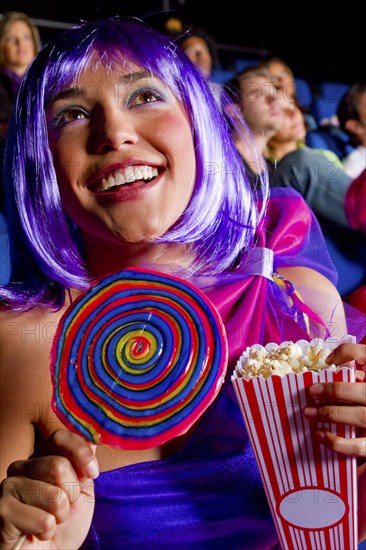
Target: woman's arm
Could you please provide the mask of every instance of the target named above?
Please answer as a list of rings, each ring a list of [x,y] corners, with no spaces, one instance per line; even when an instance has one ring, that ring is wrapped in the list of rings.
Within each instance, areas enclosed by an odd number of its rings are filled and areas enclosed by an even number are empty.
[[[9,464],[15,460],[24,459],[33,453],[35,438],[35,427],[39,425],[41,415],[50,399],[50,378],[48,369],[49,355],[49,347],[45,346],[40,335],[41,331],[36,321],[32,322],[29,314],[25,315],[1,312],[1,321],[0,374],[1,378],[0,391],[1,414],[0,419],[0,433],[1,461],[0,478],[3,479],[6,475]],[[47,386],[48,392],[44,394]]]
[[[335,286],[325,277],[318,272],[310,268],[304,267],[283,267],[278,269],[279,274],[292,283],[306,305],[318,315],[323,321],[325,325],[323,333],[319,333],[320,327],[316,326],[316,332],[309,336],[325,338],[327,328],[331,336],[339,339],[343,336],[347,334],[347,327],[344,309],[342,300]]]
[[[78,548],[88,532],[94,507],[92,478],[97,476],[98,468],[92,447],[80,437],[65,430],[58,429],[61,425],[51,409],[52,387],[49,366],[50,350],[54,332],[60,313],[48,313],[44,310],[24,313],[1,312],[1,322],[0,389],[1,404],[0,431],[1,465],[0,520],[0,547],[5,550],[12,548],[22,533],[29,535],[26,546],[36,548],[39,541],[44,541],[44,548]],[[38,439],[46,438],[53,432],[52,436],[35,450],[35,428],[39,434]]]

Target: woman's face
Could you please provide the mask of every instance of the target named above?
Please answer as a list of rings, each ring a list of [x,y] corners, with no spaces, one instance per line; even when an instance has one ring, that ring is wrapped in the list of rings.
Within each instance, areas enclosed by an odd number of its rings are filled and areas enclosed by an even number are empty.
[[[268,134],[272,135],[279,127],[281,114],[281,110],[278,91],[272,83],[266,77],[259,75],[255,75],[241,83],[241,108],[243,116],[251,130],[255,135]]]
[[[211,74],[212,68],[212,59],[210,51],[208,46],[204,39],[198,36],[192,36],[185,39],[182,43],[182,48],[185,53],[188,57],[199,69],[207,79]]]
[[[165,84],[136,65],[132,65],[117,72],[109,72],[101,67],[94,71],[88,69],[73,87],[62,92],[46,109],[50,147],[53,155],[63,206],[72,219],[87,233],[108,240],[132,242],[141,242],[151,240],[161,236],[179,219],[189,203],[195,183],[196,167],[192,130],[188,118],[182,105]]]
[[[292,104],[288,104],[282,111],[282,115],[280,128],[274,137],[277,142],[286,143],[294,141],[304,141],[306,136],[306,130],[303,113],[301,111],[296,105]]]
[[[276,79],[277,85],[285,90],[285,97],[289,98],[294,97],[295,93],[295,85],[294,78],[289,68],[284,64],[278,61],[271,61],[268,65],[268,69],[271,75]]]
[[[35,47],[31,30],[25,22],[19,20],[9,25],[5,31],[4,42],[4,56],[7,66],[17,72],[17,70],[25,70],[35,57]]]

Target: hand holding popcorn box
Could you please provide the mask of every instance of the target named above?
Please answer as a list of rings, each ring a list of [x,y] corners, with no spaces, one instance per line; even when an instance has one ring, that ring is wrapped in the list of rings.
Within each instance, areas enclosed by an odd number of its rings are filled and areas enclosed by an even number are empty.
[[[354,342],[353,336],[346,336],[339,341],[334,339],[290,342],[280,344],[254,345],[246,350],[239,360],[232,377],[232,381],[245,423],[255,454],[268,500],[283,550],[306,550],[313,549],[330,550],[357,549],[357,493],[356,458],[344,456],[327,449],[314,438],[316,429],[323,428],[342,437],[355,437],[354,428],[342,425],[320,423],[316,425],[307,421],[303,413],[304,408],[311,404],[305,388],[317,382],[354,382],[354,365],[346,365],[339,368],[325,364],[325,358],[341,342]]]

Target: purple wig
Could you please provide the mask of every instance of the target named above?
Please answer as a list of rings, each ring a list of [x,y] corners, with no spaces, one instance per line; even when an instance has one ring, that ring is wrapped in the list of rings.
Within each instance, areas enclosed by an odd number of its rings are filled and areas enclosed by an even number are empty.
[[[109,19],[102,21],[86,23],[60,34],[42,49],[28,70],[20,89],[5,148],[4,177],[8,226],[12,260],[12,272],[11,283],[1,289],[1,296],[13,307],[27,308],[40,304],[57,307],[63,305],[66,288],[86,289],[90,281],[83,258],[82,244],[78,238],[77,221],[68,218],[62,207],[52,156],[48,143],[45,108],[60,91],[74,82],[90,64],[100,63],[107,67],[116,68],[128,60],[147,70],[167,84],[184,105],[192,125],[196,155],[196,183],[190,203],[178,222],[158,242],[191,243],[196,258],[191,273],[204,274],[218,273],[232,266],[240,251],[252,245],[254,232],[263,211],[258,212],[256,197],[248,182],[242,162],[231,139],[229,124],[217,104],[210,89],[195,67],[173,42],[136,20]],[[265,200],[267,196],[267,183],[264,177],[259,191]]]

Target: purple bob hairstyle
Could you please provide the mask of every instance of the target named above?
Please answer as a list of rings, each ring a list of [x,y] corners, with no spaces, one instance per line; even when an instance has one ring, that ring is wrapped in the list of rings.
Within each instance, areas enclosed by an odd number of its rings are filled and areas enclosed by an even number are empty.
[[[85,289],[90,283],[76,220],[69,219],[62,207],[52,156],[48,143],[45,108],[60,91],[72,84],[89,65],[99,63],[114,70],[126,62],[133,62],[163,81],[184,105],[191,123],[196,155],[196,183],[189,205],[178,221],[158,242],[189,243],[193,249],[195,260],[191,268],[192,274],[215,274],[232,267],[240,251],[253,245],[254,231],[264,211],[268,190],[267,177],[262,178],[256,191],[251,188],[246,177],[245,169],[232,141],[229,122],[217,104],[210,89],[195,67],[181,50],[167,37],[161,35],[138,20],[114,18],[84,23],[59,35],[38,54],[23,80],[12,119],[10,123],[4,153],[4,178],[7,218],[11,255],[11,283],[1,288],[0,295],[12,308],[29,308],[39,305],[59,308],[64,302],[66,288]],[[263,199],[261,209],[257,205],[257,194]]]

